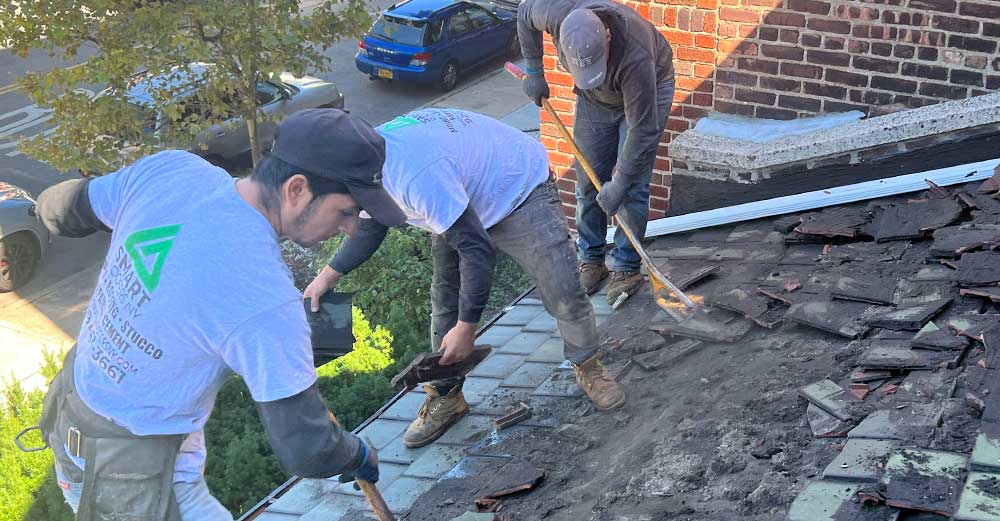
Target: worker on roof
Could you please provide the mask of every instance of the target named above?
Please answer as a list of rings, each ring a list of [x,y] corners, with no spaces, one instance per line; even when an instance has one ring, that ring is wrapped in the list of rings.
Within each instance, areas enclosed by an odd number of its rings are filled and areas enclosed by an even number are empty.
[[[203,474],[206,455],[203,432],[219,389],[235,372],[247,385],[278,461],[287,473],[305,477],[340,476],[340,481],[378,480],[378,458],[372,447],[335,424],[317,389],[306,310],[278,246],[284,238],[309,247],[339,233],[353,233],[362,209],[383,225],[400,225],[405,218],[377,181],[384,157],[384,140],[366,123],[337,109],[296,112],[280,124],[271,154],[245,179],[235,181],[223,170],[188,152],[168,151],[149,156],[102,178],[61,182],[40,195],[36,212],[52,233],[77,238],[102,230],[111,232],[111,245],[77,341],[47,393],[41,425],[44,439],[54,452],[57,481],[79,520],[136,519],[155,521],[232,520],[232,515],[209,493]]]
[[[654,26],[631,8],[611,0],[526,0],[518,6],[517,29],[523,55],[527,62],[523,91],[538,105],[551,94],[544,75],[542,33],[551,34],[561,65],[572,74],[576,102],[573,130],[575,142],[593,168],[603,186],[599,195],[579,164],[575,164],[577,201],[576,212],[577,241],[581,282],[588,294],[596,292],[610,273],[605,265],[607,216],[619,214],[641,239],[645,235],[649,204],[649,186],[660,140],[665,128],[674,93],[674,74],[671,46]],[[611,281],[608,288],[608,302],[612,304],[635,293],[642,282],[640,257],[621,230],[617,230],[611,254]]]
[[[564,343],[564,355],[573,363],[578,383],[599,410],[618,408],[626,401],[623,390],[610,376],[597,355],[598,339],[593,308],[580,285],[568,229],[543,145],[520,131],[486,116],[461,110],[423,109],[401,116],[375,129],[386,140],[386,159],[381,176],[386,190],[405,213],[408,223],[430,232],[434,271],[431,293],[432,307],[431,334],[433,349],[444,352],[440,364],[448,365],[462,361],[472,353],[478,323],[489,298],[498,250],[508,254],[534,279],[546,310],[555,318]],[[403,437],[407,447],[420,447],[433,441],[470,410],[462,394],[462,378],[454,378],[426,384],[427,398]],[[304,293],[314,304],[345,275],[372,256],[388,232],[384,222],[363,218],[356,233],[348,238]]]

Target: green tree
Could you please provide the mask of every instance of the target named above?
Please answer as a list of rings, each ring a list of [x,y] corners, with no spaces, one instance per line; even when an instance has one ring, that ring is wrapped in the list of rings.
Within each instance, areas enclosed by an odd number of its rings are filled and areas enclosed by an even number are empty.
[[[160,148],[193,146],[199,133],[216,124],[232,124],[234,114],[246,121],[256,164],[261,144],[256,132],[263,116],[255,99],[256,83],[285,71],[301,77],[308,71],[327,71],[325,50],[340,38],[359,34],[370,22],[363,0],[328,0],[309,13],[300,12],[299,0],[33,0],[17,2],[0,13],[0,42],[25,57],[31,49],[46,49],[52,56],[74,62],[83,47],[96,48],[97,53],[80,66],[27,74],[18,81],[38,105],[52,108],[55,127],[19,145],[24,152],[61,170],[76,168],[103,173]],[[145,109],[128,103],[124,94],[140,70],[147,77],[155,77]],[[186,110],[176,95],[197,89],[198,111]],[[149,131],[150,115],[160,113],[169,121],[155,136]],[[106,95],[92,96],[92,85],[108,85]],[[213,64],[204,68],[193,64]]]

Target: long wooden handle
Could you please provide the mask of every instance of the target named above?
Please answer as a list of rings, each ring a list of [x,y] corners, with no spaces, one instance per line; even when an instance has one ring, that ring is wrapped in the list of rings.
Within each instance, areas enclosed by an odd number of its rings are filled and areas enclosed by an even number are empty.
[[[613,221],[625,235],[655,280],[657,285],[662,285],[667,290],[675,295],[687,308],[695,308],[696,304],[687,295],[660,273],[639,241],[639,239],[621,216],[616,214]],[[542,106],[555,124],[564,140],[569,144],[579,163],[583,168],[589,180],[600,193],[602,184],[585,156],[578,147],[573,137],[553,108],[547,98],[541,98]],[[525,71],[512,62],[506,62],[504,68],[517,79],[523,80],[526,75]]]
[[[355,480],[375,514],[378,521],[396,521],[394,516],[377,487],[372,482],[360,479]],[[327,411],[331,420],[340,427],[340,423],[332,412]]]

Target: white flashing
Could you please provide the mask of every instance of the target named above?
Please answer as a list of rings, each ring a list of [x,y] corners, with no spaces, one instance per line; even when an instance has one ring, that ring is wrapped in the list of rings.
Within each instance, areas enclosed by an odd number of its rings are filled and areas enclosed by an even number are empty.
[[[844,204],[922,190],[929,188],[925,180],[929,180],[940,186],[946,186],[988,179],[994,174],[994,170],[1000,163],[1000,158],[985,161],[842,186],[769,199],[709,210],[653,220],[648,223],[645,237],[654,237],[714,226]],[[607,234],[607,242],[612,244],[616,228],[610,228]]]

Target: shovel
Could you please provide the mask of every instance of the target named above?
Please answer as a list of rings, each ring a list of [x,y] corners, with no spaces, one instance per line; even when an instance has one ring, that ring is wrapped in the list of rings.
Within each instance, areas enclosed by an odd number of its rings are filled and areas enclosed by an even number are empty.
[[[617,225],[624,233],[639,255],[648,272],[653,295],[658,305],[669,315],[676,320],[680,321],[690,316],[697,308],[697,304],[666,278],[656,267],[632,230],[617,214],[613,219]],[[547,98],[542,98],[542,106],[555,123],[562,136],[570,145],[577,159],[591,182],[599,192],[603,186],[589,163],[577,146],[572,136],[552,107]],[[504,67],[511,74],[522,81],[526,73],[519,67],[511,62],[507,62]],[[616,308],[630,295],[622,295],[611,307]]]

